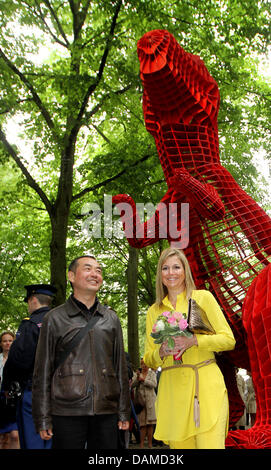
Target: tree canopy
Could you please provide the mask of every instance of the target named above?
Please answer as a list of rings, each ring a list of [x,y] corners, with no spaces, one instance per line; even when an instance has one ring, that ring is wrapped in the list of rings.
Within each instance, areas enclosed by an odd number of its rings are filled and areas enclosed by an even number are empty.
[[[241,186],[268,210],[269,200],[252,157],[261,150],[270,155],[270,113],[271,85],[258,67],[270,48],[270,2],[246,0],[171,1],[167,0],[103,0],[6,0],[0,4],[0,158],[2,175],[0,197],[2,226],[0,263],[1,271],[0,323],[3,328],[16,326],[26,311],[22,303],[24,284],[52,281],[58,288],[58,303],[63,301],[69,288],[66,283],[66,264],[74,257],[90,251],[100,256],[105,267],[105,281],[101,297],[117,310],[125,325],[127,314],[127,269],[129,257],[128,245],[124,239],[87,237],[81,226],[90,215],[83,210],[87,203],[96,203],[103,208],[105,194],[129,193],[138,202],[157,204],[167,190],[153,139],[146,131],[142,114],[142,92],[136,48],[137,42],[146,31],[154,29],[168,29],[186,50],[201,57],[219,85],[221,102],[218,122],[221,160]],[[139,252],[138,291],[139,312],[143,314],[153,301],[155,268],[161,246],[165,242]],[[11,122],[17,122],[19,133],[12,131]]]

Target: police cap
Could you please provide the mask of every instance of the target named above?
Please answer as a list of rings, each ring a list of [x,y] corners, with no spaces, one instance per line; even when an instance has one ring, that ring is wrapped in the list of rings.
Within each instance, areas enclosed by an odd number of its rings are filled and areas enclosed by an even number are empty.
[[[54,296],[57,290],[56,289],[54,286],[47,284],[35,284],[31,285],[28,285],[24,286],[27,292],[25,299],[24,297],[24,302],[27,302],[29,298],[33,295],[37,294],[41,294],[50,296]]]

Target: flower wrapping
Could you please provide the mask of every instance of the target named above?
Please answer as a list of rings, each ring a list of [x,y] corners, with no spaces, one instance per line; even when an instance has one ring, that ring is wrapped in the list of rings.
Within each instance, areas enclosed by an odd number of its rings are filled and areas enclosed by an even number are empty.
[[[180,312],[174,311],[166,311],[159,315],[152,329],[151,336],[156,344],[161,344],[166,341],[169,349],[173,349],[175,345],[174,338],[178,336],[185,336],[190,337],[194,334],[189,331],[188,327],[188,323],[186,318],[186,314]],[[182,359],[176,360],[176,355],[174,355],[174,361],[177,362]]]

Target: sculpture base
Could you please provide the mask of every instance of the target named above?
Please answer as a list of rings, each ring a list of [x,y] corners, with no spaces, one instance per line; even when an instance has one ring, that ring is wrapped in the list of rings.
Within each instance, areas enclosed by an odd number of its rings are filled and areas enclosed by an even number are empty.
[[[240,430],[230,431],[226,439],[226,448],[251,449],[271,449],[271,425],[267,425],[255,426],[247,430]]]

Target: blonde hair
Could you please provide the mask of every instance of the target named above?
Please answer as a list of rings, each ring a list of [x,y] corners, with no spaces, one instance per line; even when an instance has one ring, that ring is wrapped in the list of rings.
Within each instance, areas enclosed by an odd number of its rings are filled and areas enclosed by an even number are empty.
[[[164,298],[168,293],[167,287],[162,283],[162,267],[168,257],[173,256],[177,256],[181,262],[184,269],[185,275],[185,284],[187,300],[191,297],[192,291],[196,289],[189,263],[183,251],[176,248],[169,247],[162,252],[159,259],[157,267],[156,280],[156,304],[161,306]]]

